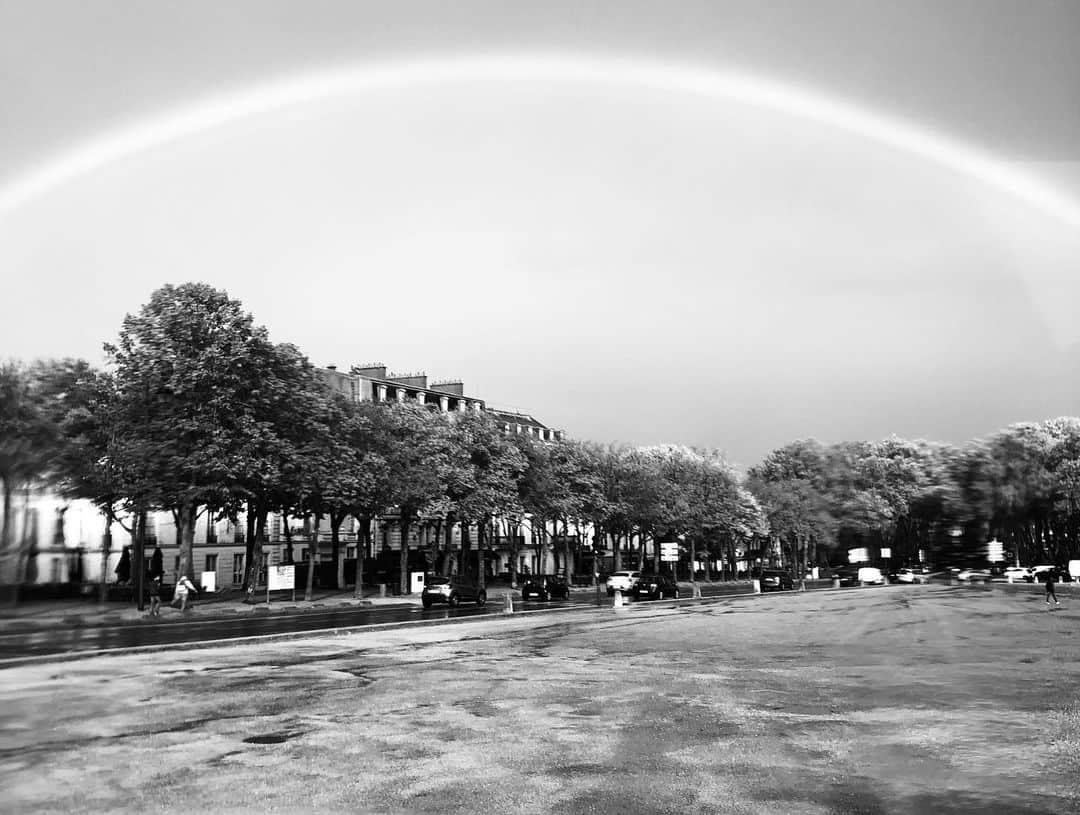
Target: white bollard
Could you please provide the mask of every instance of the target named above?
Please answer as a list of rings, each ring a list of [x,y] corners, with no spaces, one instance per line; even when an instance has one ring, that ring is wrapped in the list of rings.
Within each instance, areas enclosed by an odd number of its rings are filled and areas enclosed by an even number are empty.
[[[1013,580],[1014,576],[1013,573],[1010,572],[1007,577],[1007,582],[1011,584],[1015,581]]]
[[[508,614],[512,614],[514,610],[513,609],[513,599],[511,593],[504,593],[504,606],[503,613]]]
[[[619,608],[623,607],[623,599],[621,590],[615,588],[614,595],[613,608]]]
[[[753,579],[752,582],[753,587],[753,591],[756,595],[761,593],[761,585],[759,579]]]

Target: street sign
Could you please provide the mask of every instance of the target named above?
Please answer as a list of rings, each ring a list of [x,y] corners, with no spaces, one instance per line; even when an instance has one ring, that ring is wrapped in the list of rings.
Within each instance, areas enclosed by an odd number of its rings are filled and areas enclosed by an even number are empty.
[[[992,562],[1000,562],[1004,560],[1003,543],[995,539],[987,543],[987,559]]]
[[[661,542],[660,544],[661,554],[670,553],[677,553],[679,546],[677,542]]]
[[[869,559],[867,548],[856,548],[848,551],[848,557],[849,563],[860,563],[867,562]]]

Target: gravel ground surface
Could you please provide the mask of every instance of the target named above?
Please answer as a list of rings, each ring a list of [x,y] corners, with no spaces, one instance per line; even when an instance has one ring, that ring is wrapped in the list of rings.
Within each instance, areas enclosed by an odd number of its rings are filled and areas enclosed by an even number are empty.
[[[1080,812],[1080,606],[1047,610],[1040,596],[983,588],[893,586],[888,588],[734,598],[676,608],[671,602],[322,638],[92,659],[0,670],[4,701],[0,717],[0,811],[12,812],[272,811],[563,813],[1062,813]]]

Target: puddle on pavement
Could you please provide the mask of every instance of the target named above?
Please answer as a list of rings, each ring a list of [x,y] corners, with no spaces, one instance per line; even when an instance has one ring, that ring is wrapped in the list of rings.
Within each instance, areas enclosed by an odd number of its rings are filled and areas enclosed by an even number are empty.
[[[303,735],[303,731],[283,731],[279,732],[249,736],[243,740],[245,743],[265,745],[268,744],[280,744],[297,737]]]

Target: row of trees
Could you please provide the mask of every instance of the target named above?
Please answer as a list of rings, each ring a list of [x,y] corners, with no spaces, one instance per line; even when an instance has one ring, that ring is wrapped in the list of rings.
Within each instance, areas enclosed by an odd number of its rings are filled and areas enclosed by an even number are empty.
[[[191,575],[195,523],[200,513],[247,520],[248,585],[253,588],[269,513],[308,521],[313,537],[329,528],[333,560],[340,565],[339,529],[353,516],[366,537],[374,517],[393,515],[405,541],[416,524],[432,527],[447,566],[482,573],[476,554],[486,549],[489,536],[502,533],[514,546],[528,525],[543,549],[553,535],[563,542],[562,569],[574,571],[574,540],[616,541],[616,567],[632,540],[643,550],[645,539],[683,534],[693,547],[722,539],[730,543],[766,531],[760,507],[720,456],[679,447],[625,448],[570,441],[551,445],[524,434],[505,434],[487,413],[442,414],[427,405],[358,403],[330,390],[295,346],[273,343],[234,299],[204,284],[160,288],[138,314],[126,316],[116,342],[107,346],[107,371],[76,359],[3,368],[5,394],[2,411],[5,431],[0,466],[5,498],[3,551],[11,551],[9,498],[44,480],[70,497],[89,499],[100,508],[106,529],[125,520],[136,542],[135,562],[139,564],[147,511],[171,511],[177,527],[181,572]],[[462,530],[461,553],[451,553],[449,543],[455,524]],[[407,578],[407,550],[401,549],[401,581]]]
[[[253,590],[270,512],[308,521],[314,537],[328,527],[338,580],[342,577],[339,529],[351,515],[367,537],[373,517],[394,516],[404,541],[418,524],[430,528],[440,564],[484,575],[478,559],[494,534],[515,545],[529,526],[543,552],[555,535],[563,572],[574,572],[574,540],[613,547],[615,569],[634,544],[641,564],[646,540],[681,539],[692,563],[703,555],[731,566],[748,552],[779,547],[785,562],[803,567],[845,560],[843,549],[867,543],[890,547],[901,560],[915,561],[920,550],[951,560],[972,559],[990,534],[1007,541],[1021,560],[1061,560],[1078,552],[1080,477],[1080,419],[1017,425],[963,447],[897,439],[826,446],[812,440],[795,442],[773,452],[744,479],[717,452],[677,446],[623,447],[572,441],[546,445],[524,434],[506,434],[484,413],[443,414],[419,404],[357,403],[329,390],[306,358],[291,344],[274,344],[237,301],[205,284],[158,289],[138,314],[126,316],[104,371],[78,360],[0,366],[0,480],[3,486],[2,552],[25,557],[25,541],[12,541],[13,499],[44,480],[68,496],[89,499],[101,509],[106,529],[125,521],[139,548],[149,510],[170,510],[177,524],[181,571],[191,576],[195,521],[203,511],[220,518],[247,518],[247,587]],[[448,544],[456,524],[463,531],[460,553]],[[404,591],[408,552],[402,546],[400,570]]]
[[[995,537],[1003,542],[1010,558],[1020,562],[1061,564],[1080,555],[1080,418],[1066,417],[1035,423],[1016,423],[990,436],[961,446],[893,438],[877,442],[848,442],[826,446],[814,440],[797,441],[773,452],[749,474],[748,485],[766,508],[771,531],[784,547],[791,562],[816,563],[828,549],[872,545],[889,548],[902,562],[917,562],[920,550],[938,564],[984,564],[986,542]]]

